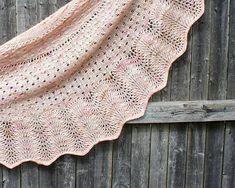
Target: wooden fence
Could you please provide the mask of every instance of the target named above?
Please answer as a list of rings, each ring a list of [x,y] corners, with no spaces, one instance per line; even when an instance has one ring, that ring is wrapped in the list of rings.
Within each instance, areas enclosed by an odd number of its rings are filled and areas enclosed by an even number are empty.
[[[82,157],[67,155],[61,157],[54,163],[48,167],[42,166],[27,162],[11,170],[0,166],[0,188],[88,188],[92,187],[97,188],[148,188],[235,188],[235,122],[229,121],[234,119],[234,104],[235,92],[235,0],[206,0],[206,10],[203,16],[193,27],[190,32],[187,52],[173,64],[166,88],[152,97],[146,115],[141,119],[129,122],[125,126],[121,135],[117,140],[99,143],[87,155]],[[0,0],[0,40],[1,44],[21,33],[49,15],[67,2],[64,0]],[[185,102],[166,102],[155,103],[159,101],[183,101]],[[192,109],[196,109],[197,115],[193,116]],[[185,101],[199,101],[197,103]],[[181,108],[172,108],[176,105]]]

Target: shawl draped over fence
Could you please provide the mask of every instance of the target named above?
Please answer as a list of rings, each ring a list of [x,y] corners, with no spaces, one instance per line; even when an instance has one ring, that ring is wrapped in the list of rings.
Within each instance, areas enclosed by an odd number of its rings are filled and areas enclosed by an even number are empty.
[[[44,20],[0,46],[0,163],[11,169],[25,161],[33,161],[39,164],[48,165],[64,154],[84,155],[88,153],[91,148],[100,141],[111,140],[118,138],[125,122],[143,116],[149,99],[152,94],[160,90],[166,86],[170,65],[185,52],[187,45],[187,35],[192,24],[201,17],[204,11],[204,0],[72,0]]]

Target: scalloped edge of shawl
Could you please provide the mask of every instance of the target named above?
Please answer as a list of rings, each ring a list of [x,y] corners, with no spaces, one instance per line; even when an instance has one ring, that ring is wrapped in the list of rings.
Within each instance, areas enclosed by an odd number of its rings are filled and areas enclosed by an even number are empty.
[[[65,155],[84,156],[90,152],[93,147],[101,142],[110,141],[115,140],[119,138],[125,124],[127,122],[131,120],[137,119],[141,117],[145,114],[149,100],[152,96],[154,94],[166,87],[170,70],[171,67],[174,62],[186,52],[188,45],[188,35],[191,28],[194,23],[199,20],[204,13],[205,11],[205,2],[206,1],[202,0],[202,10],[189,25],[185,33],[184,40],[185,42],[181,52],[170,62],[168,67],[167,68],[164,80],[158,88],[149,93],[145,100],[144,104],[145,104],[139,114],[136,115],[125,119],[120,125],[120,127],[117,133],[118,134],[112,135],[114,136],[104,138],[97,141],[90,145],[85,151],[81,152],[64,152],[57,155],[50,160],[48,161],[44,161],[29,159],[22,160],[18,162],[11,165],[8,164],[3,162],[0,162],[0,164],[10,169],[12,169],[22,164],[22,163],[31,162],[35,163],[39,165],[48,166],[55,162],[56,160]]]

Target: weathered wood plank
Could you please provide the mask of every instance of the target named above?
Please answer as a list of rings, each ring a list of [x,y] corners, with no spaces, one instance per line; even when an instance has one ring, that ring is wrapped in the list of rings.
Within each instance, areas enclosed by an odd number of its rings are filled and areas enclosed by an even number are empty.
[[[235,146],[235,123],[233,122],[228,122],[226,125],[225,140],[224,149],[223,168],[223,172],[222,179],[223,177],[222,183],[222,187],[225,188],[234,188],[235,186]]]
[[[16,36],[17,35],[16,22],[16,4],[15,0],[6,0],[7,14],[7,18],[6,16],[7,22],[7,40],[9,40]]]
[[[63,5],[65,4],[65,0],[37,0],[38,4],[37,2],[37,9],[38,15],[37,13],[38,21],[40,21],[44,19],[53,13]]]
[[[170,126],[169,142],[168,159],[167,184],[167,187],[172,188],[180,188],[184,187],[185,183],[186,163],[187,136],[187,131],[188,129],[187,124],[185,125],[175,123]],[[191,30],[188,39],[188,45],[187,52],[173,64],[172,69],[171,95],[170,99],[174,101],[183,100],[189,100],[190,67],[191,61]]]
[[[201,123],[194,123],[189,125],[188,132],[188,141],[187,146],[188,144],[187,151],[187,162],[186,181],[186,188],[203,188],[204,165],[205,151],[205,147],[206,129],[206,125]]]
[[[224,147],[223,168],[223,176],[222,187],[225,188],[234,188],[235,186],[235,138],[235,122],[227,122],[226,125],[225,140]],[[235,1],[230,1],[230,25],[229,42],[229,46],[228,51],[229,49],[228,64],[228,77],[227,84],[228,82],[227,97],[229,99],[234,99],[235,97],[235,11],[234,13],[235,7]]]
[[[90,188],[94,187],[94,168],[95,148],[92,148],[92,149],[87,155],[80,157],[77,158],[77,162],[76,179],[76,187],[79,188]]]
[[[136,188],[136,187],[140,188],[144,188],[148,187],[149,169],[149,164],[150,144],[150,125],[141,125],[139,126],[133,126],[132,129],[132,140],[131,161],[131,188]]]
[[[235,120],[235,100],[203,100],[199,101],[177,101],[171,102],[173,101],[163,102],[153,102],[149,103],[144,116],[138,119],[126,122],[128,124],[132,124],[155,123],[163,123],[186,122],[200,122],[223,121],[231,121]]]
[[[168,145],[169,139],[169,124],[163,124],[159,125],[152,125],[151,138],[151,142],[150,163],[150,170],[149,187],[151,188],[155,188],[157,187],[162,188],[166,188],[167,174]]]
[[[130,183],[131,177],[130,178],[131,172],[131,140],[132,136],[131,131],[131,126],[125,125],[120,136],[117,140],[115,140],[113,148],[113,164],[112,183],[112,188],[126,187],[126,188],[130,187],[131,181]]]
[[[57,9],[61,7],[70,1],[71,0],[50,0],[53,4],[53,1],[57,3],[56,4]]]
[[[3,188],[19,188],[21,187],[20,182],[20,166],[18,166],[13,169],[9,169],[5,167],[3,167]]]
[[[210,36],[210,31],[211,27],[210,23],[211,17],[210,11],[211,11],[210,5],[210,1],[205,1],[205,11],[203,15],[195,24],[192,29],[193,29],[192,36],[192,59],[191,70],[190,91],[190,100],[206,100],[208,95],[208,87],[209,71],[209,67],[210,45],[210,41],[212,40]]]
[[[215,187],[216,188],[220,188],[221,186],[222,166],[223,146],[223,142],[224,138],[222,134],[224,133],[224,125],[225,124],[221,123],[212,122],[210,124],[212,125],[207,127],[206,151],[205,164],[204,186],[205,187],[211,188]]]
[[[230,99],[235,99],[235,10],[235,1],[233,0],[231,0],[230,3],[230,13],[229,22],[230,24],[229,39],[228,54],[229,52],[228,59],[228,73],[227,82],[228,86],[227,93],[227,98]]]
[[[49,14],[52,14],[53,13],[66,3],[66,0],[48,0],[48,10]]]
[[[39,169],[39,188],[53,188],[57,187],[55,185],[56,180],[55,182],[55,163],[54,163],[49,166],[40,166]]]
[[[168,154],[169,132],[169,124],[151,124],[151,140],[150,156],[149,183],[149,187],[152,188],[160,187],[162,188],[166,188],[167,184],[166,185],[167,179],[167,172]],[[164,89],[157,93],[152,97],[153,101],[169,101],[170,99],[170,94],[171,78],[172,72],[170,67],[170,69],[167,84],[167,85]]]
[[[48,0],[39,0],[41,1],[37,1],[37,16],[38,22],[46,18],[49,14],[49,9],[48,11],[49,7],[48,9],[49,5]]]
[[[112,154],[113,150],[112,149],[113,145],[113,141],[104,141],[106,142],[102,142],[95,146],[94,170],[94,183],[95,187],[100,188],[109,188],[111,187],[112,175]]]
[[[0,45],[6,42],[7,40],[7,21],[8,23],[7,15],[8,11],[7,10],[7,4],[6,0],[0,0]]]
[[[229,0],[212,0],[211,3],[211,39],[214,41],[210,43],[210,62],[209,69],[210,67],[209,84],[209,94],[208,98],[211,100],[218,99],[226,99],[227,81],[228,44],[228,4]],[[205,166],[204,187],[209,188],[221,188],[222,180],[222,169],[224,138],[225,123],[221,122],[216,123],[214,122],[210,124],[213,126],[208,126],[207,128],[206,151]]]
[[[205,1],[205,12],[202,18],[198,20],[193,27],[192,38],[192,60],[191,69],[190,92],[190,100],[203,100],[207,99],[208,93],[209,64],[209,59],[210,39],[210,1]],[[190,123],[188,128],[187,157],[186,182],[185,188],[203,188],[204,165],[205,155],[206,129],[207,123]]]
[[[55,163],[55,184],[56,188],[75,188],[76,186],[76,161],[75,156],[67,155],[60,157]]]
[[[231,0],[230,3],[230,15],[229,20],[230,26],[229,39],[228,54],[229,52],[228,59],[228,75],[227,82],[228,86],[227,93],[227,98],[230,99],[235,99],[235,10],[235,1],[233,0]]]
[[[21,187],[24,188],[39,188],[39,176],[38,165],[34,163],[28,162],[27,163],[23,163],[21,166]]]
[[[101,188],[107,188],[111,187],[112,177],[112,141],[106,141],[100,143],[93,148],[92,149],[86,156],[80,157],[77,158],[77,162],[76,181],[76,187],[83,188],[90,188],[94,187]]]
[[[168,167],[167,186],[165,187],[174,188],[180,188],[184,187],[185,183],[185,178],[186,158],[186,150],[187,130],[187,126],[185,125],[178,126],[177,124],[172,124],[175,126],[170,126],[169,145]]]
[[[18,35],[23,32],[30,28],[37,23],[37,16],[36,12],[37,8],[37,0],[29,0],[31,1],[25,0],[16,0],[16,19],[17,25],[16,30],[17,28],[17,35]]]

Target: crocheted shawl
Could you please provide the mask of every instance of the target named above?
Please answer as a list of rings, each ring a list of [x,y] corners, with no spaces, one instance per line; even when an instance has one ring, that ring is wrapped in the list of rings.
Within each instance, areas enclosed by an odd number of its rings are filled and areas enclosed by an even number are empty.
[[[84,155],[88,153],[93,146],[99,142],[118,138],[125,122],[143,116],[149,99],[152,94],[160,90],[166,86],[169,68],[174,61],[185,52],[187,45],[187,35],[191,26],[204,12],[204,0],[72,0],[54,13],[33,27],[0,46],[0,163],[11,169],[25,161],[33,161],[39,164],[48,165],[64,154]]]

